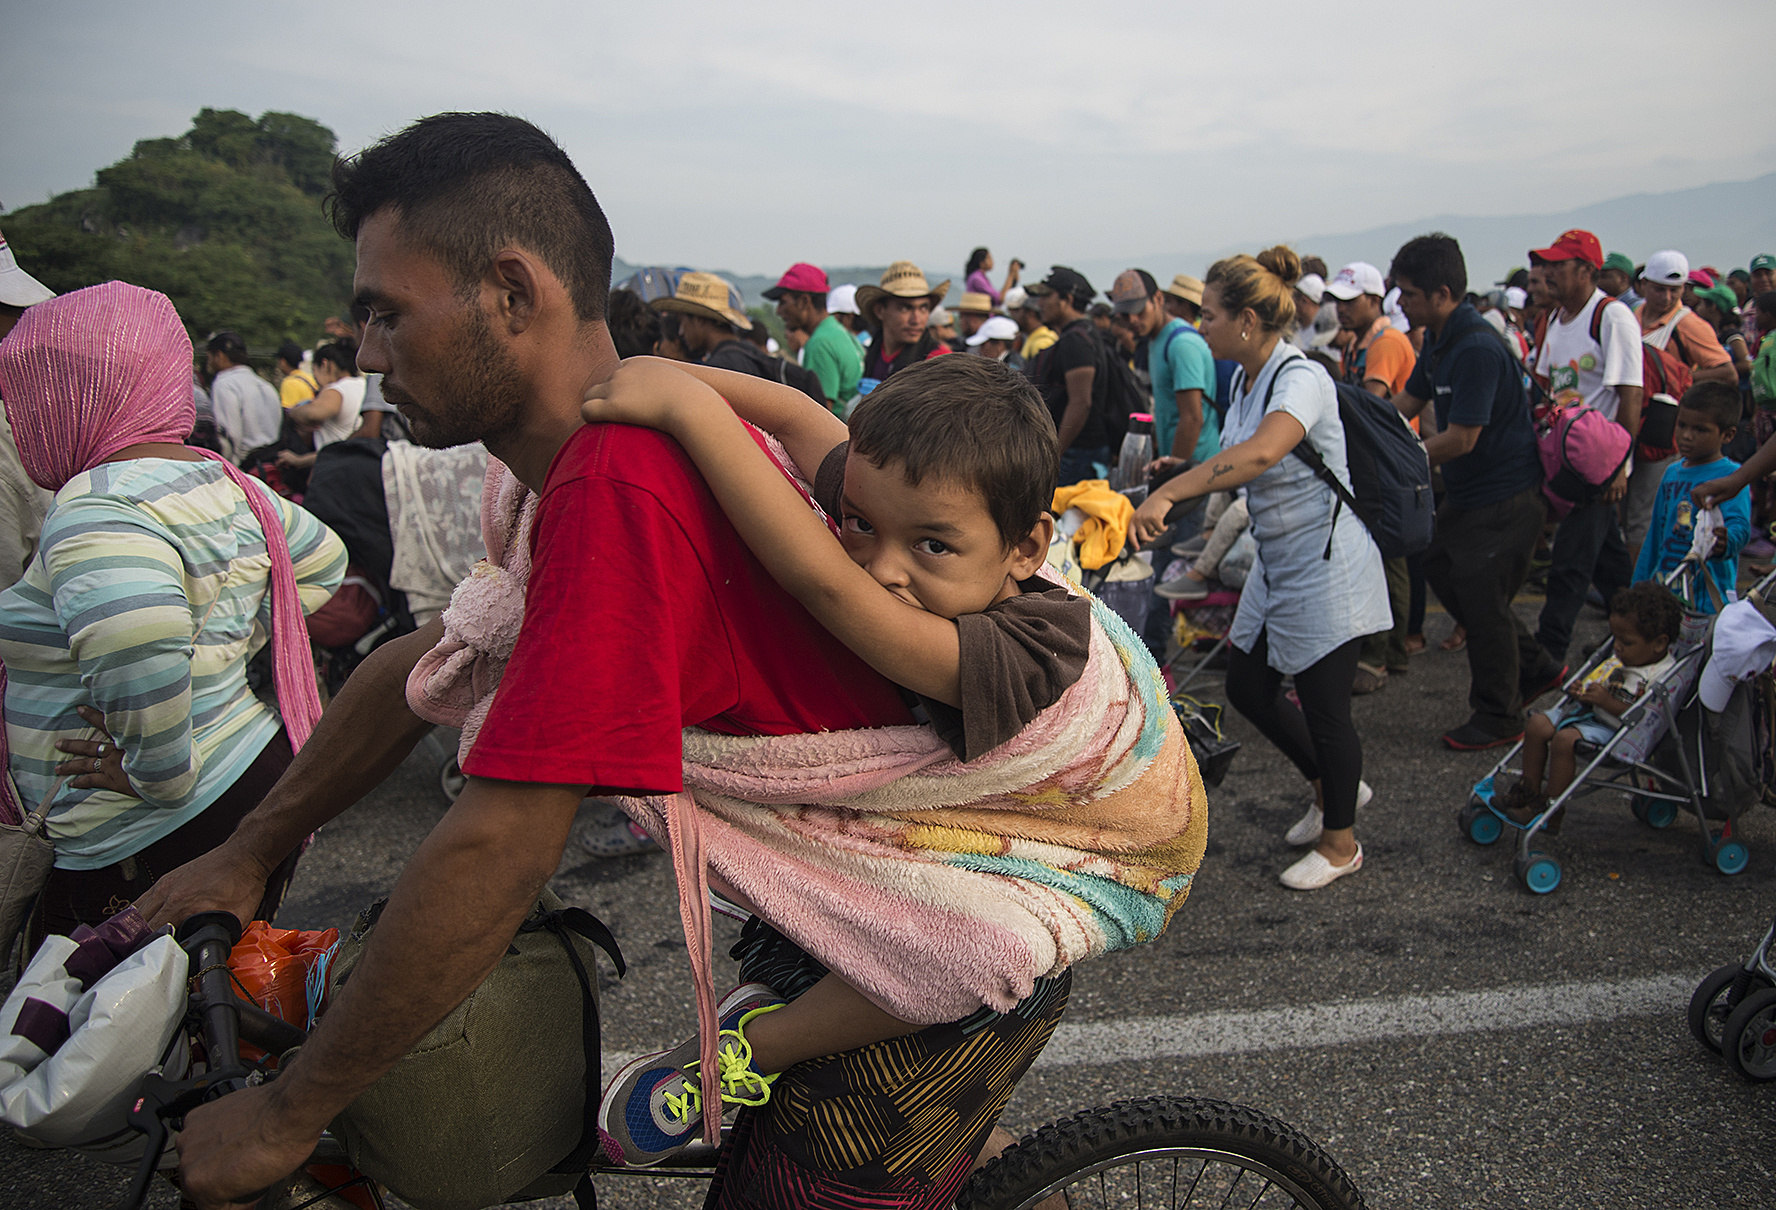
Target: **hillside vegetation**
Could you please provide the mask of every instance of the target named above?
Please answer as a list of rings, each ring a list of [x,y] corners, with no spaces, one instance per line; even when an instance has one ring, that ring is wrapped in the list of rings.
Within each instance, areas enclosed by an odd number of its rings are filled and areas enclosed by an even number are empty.
[[[354,248],[334,232],[321,210],[336,152],[336,136],[327,127],[299,115],[269,111],[256,120],[238,111],[205,108],[181,137],[140,140],[127,158],[97,172],[95,187],[63,194],[5,216],[2,228],[26,269],[58,293],[115,278],[160,291],[172,299],[197,344],[224,327],[242,334],[256,363],[268,365],[279,341],[288,336],[312,344],[328,316],[343,315],[350,298]]]

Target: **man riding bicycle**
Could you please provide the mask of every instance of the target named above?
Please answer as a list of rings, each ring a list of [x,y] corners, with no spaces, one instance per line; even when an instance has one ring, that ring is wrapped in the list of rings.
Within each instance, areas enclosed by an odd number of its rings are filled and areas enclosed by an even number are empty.
[[[182,1182],[200,1207],[231,1205],[299,1166],[327,1124],[488,975],[559,861],[579,802],[588,794],[672,794],[682,789],[680,733],[688,725],[728,735],[809,733],[909,722],[900,694],[822,629],[750,555],[684,454],[670,439],[639,427],[581,424],[580,400],[619,364],[604,319],[613,242],[598,203],[563,151],[528,123],[498,115],[449,114],[422,120],[340,167],[334,221],[357,245],[356,293],[373,315],[359,356],[423,444],[440,447],[478,440],[538,497],[521,633],[464,768],[469,784],[402,871],[357,969],[283,1076],[190,1113],[181,1138]],[[730,1158],[718,1204],[818,1204],[872,1197],[882,1204],[921,1206],[947,1202],[1017,1080],[1045,1043],[1065,1003],[1064,979],[993,1023],[1001,1038],[993,1063],[961,1068],[952,1061],[976,1034],[953,1025],[923,1030],[898,1086],[941,1088],[952,1109],[943,1125],[906,1131],[869,1134],[813,1120],[774,1133],[769,1110],[748,1151]],[[384,646],[358,669],[283,778],[225,845],[163,879],[139,905],[156,924],[215,907],[248,916],[269,871],[308,834],[376,787],[428,730],[406,704],[408,674],[443,634],[438,623]],[[839,1094],[869,1098],[880,1090],[823,1084],[773,1103]],[[805,965],[790,945],[772,951],[792,968]]]

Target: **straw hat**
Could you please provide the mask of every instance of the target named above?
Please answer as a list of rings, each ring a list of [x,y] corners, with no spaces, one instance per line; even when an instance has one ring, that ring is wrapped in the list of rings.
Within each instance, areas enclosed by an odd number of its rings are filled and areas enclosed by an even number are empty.
[[[964,292],[961,296],[954,309],[959,313],[967,314],[990,315],[994,312],[993,300],[989,295],[979,292]]]
[[[650,305],[657,310],[678,312],[726,324],[743,331],[751,330],[752,324],[748,317],[731,305],[731,286],[715,274],[691,272],[681,276],[673,296],[654,300]]]
[[[1200,307],[1202,303],[1204,286],[1200,280],[1192,276],[1184,274],[1176,274],[1169,285],[1163,291],[1185,301],[1190,302]]]
[[[856,301],[860,312],[867,322],[873,322],[878,304],[887,297],[908,298],[928,298],[935,309],[947,292],[950,284],[948,278],[933,288],[919,267],[909,261],[896,261],[891,264],[882,276],[880,285],[864,285],[857,288]]]

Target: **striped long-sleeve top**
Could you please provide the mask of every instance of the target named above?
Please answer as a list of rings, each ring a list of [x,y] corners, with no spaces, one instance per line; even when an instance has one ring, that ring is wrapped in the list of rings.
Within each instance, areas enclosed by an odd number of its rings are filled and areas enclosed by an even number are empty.
[[[6,664],[5,723],[13,776],[27,811],[36,805],[55,783],[56,741],[92,734],[74,710],[84,704],[98,708],[125,755],[124,768],[141,799],[106,790],[61,788],[48,819],[59,868],[95,870],[119,861],[174,831],[211,805],[255,759],[282,724],[248,687],[244,667],[270,633],[269,557],[262,532],[243,495],[217,463],[137,459],[98,466],[71,479],[57,494],[43,528],[38,552],[22,580],[0,594],[0,657]],[[274,499],[285,529],[305,613],[320,607],[341,583],[347,557],[341,540],[312,516],[255,484]]]

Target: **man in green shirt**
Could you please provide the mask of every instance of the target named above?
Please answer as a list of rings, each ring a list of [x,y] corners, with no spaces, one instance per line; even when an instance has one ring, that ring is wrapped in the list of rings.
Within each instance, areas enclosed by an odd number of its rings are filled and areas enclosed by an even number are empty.
[[[825,272],[810,264],[796,263],[785,272],[774,287],[762,291],[764,297],[775,302],[777,313],[787,327],[809,333],[801,351],[801,364],[816,374],[835,413],[842,415],[857,396],[863,365],[862,353],[852,335],[827,312],[828,281]]]

